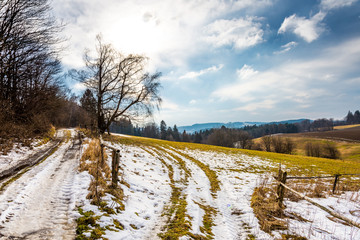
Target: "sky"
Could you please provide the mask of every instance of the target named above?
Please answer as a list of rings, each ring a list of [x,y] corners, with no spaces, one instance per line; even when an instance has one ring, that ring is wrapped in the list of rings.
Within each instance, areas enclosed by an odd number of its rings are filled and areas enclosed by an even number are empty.
[[[101,33],[105,42],[110,43],[123,54],[137,53],[149,57],[147,72],[162,72],[161,82],[162,88],[160,93],[163,100],[160,110],[154,113],[155,123],[163,120],[169,125],[183,126],[197,123],[218,122],[257,121],[267,122],[303,118],[315,119],[326,118],[342,119],[348,112],[360,109],[360,1],[356,0],[176,0],[167,1],[162,0],[54,0],[52,4],[54,15],[66,24],[62,34],[68,39],[62,58],[64,69],[80,68],[84,66],[83,57],[84,49],[94,49],[96,35]],[[78,82],[68,81],[70,88],[79,94],[84,89]]]

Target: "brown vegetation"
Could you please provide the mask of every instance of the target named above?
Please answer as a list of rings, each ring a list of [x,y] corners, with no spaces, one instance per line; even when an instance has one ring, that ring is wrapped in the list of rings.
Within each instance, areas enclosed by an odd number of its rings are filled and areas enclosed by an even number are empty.
[[[111,171],[108,165],[107,165],[106,161],[102,161],[101,156],[101,152],[100,141],[97,139],[93,139],[89,144],[89,145],[82,156],[80,163],[80,168],[79,166],[80,171],[88,171],[91,176],[92,176],[92,180],[90,184],[89,191],[87,198],[92,199],[94,204],[99,204],[101,201],[101,197],[107,192],[111,191],[110,185],[109,187],[107,183],[111,181]],[[119,198],[122,199],[122,191],[120,192],[116,192],[115,195],[118,195]],[[108,159],[106,154],[104,151],[104,159]]]
[[[317,138],[328,139],[346,141],[353,141],[360,142],[360,126],[356,126],[358,127],[346,128],[337,130],[321,132],[310,132],[306,133],[292,134],[288,136],[295,136],[308,137]]]
[[[74,126],[80,123],[80,119],[85,119],[84,113],[77,104],[75,97],[70,97],[60,80],[61,66],[58,56],[62,49],[58,47],[63,40],[57,36],[63,27],[50,15],[51,9],[50,0],[5,0],[0,2],[0,134],[2,142],[19,142],[27,144],[28,139],[44,134],[50,129],[51,124],[55,126]]]
[[[270,233],[274,230],[284,230],[288,228],[286,221],[279,219],[285,215],[282,210],[278,204],[276,192],[273,187],[267,185],[264,181],[256,188],[254,190],[251,200],[251,206],[253,209],[255,215],[259,221],[260,226],[263,231]]]
[[[336,148],[335,144],[330,142],[320,143],[316,143],[308,142],[305,147],[306,154],[307,156],[320,157],[334,159],[339,159],[340,157],[340,153],[338,149]]]

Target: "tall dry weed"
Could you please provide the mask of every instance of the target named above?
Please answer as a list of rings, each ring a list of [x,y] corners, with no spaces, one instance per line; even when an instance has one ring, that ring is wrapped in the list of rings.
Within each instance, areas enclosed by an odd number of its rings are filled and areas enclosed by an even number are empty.
[[[96,200],[96,202],[100,202],[99,198],[103,197],[108,188],[107,183],[111,177],[111,171],[110,167],[106,164],[107,155],[105,150],[103,154],[104,161],[102,161],[101,148],[99,139],[95,139],[90,142],[88,147],[85,150],[81,158],[79,170],[82,171],[88,171],[92,178],[89,188],[89,193],[87,197],[89,199]]]

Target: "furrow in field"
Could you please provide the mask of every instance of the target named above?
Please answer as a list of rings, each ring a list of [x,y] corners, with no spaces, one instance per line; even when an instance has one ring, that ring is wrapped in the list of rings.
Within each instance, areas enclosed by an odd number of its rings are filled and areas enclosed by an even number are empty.
[[[260,230],[260,227],[251,207],[251,196],[260,178],[259,174],[274,166],[267,166],[268,162],[256,157],[239,154],[230,154],[222,152],[188,149],[174,143],[136,138],[132,139],[121,139],[122,143],[133,144],[139,147],[144,147],[155,154],[173,169],[173,177],[172,192],[170,203],[166,205],[164,213],[168,218],[160,237],[171,239],[186,239],[190,238],[209,239],[272,239],[272,237]]]
[[[162,162],[158,160],[155,154],[150,151],[146,151],[138,146],[119,144],[112,144],[113,147],[121,149],[120,168],[120,183],[124,193],[124,202],[125,209],[117,213],[110,216],[101,216],[99,221],[107,225],[113,224],[114,220],[118,222],[123,226],[123,230],[115,231],[107,229],[103,237],[110,239],[154,239],[147,237],[159,229],[158,225],[164,221],[161,214],[165,204],[169,202],[169,197],[171,190],[169,185],[170,181],[168,174],[169,170]],[[108,202],[112,202],[112,199],[107,195],[102,199]],[[87,211],[92,210],[97,213],[97,209],[83,209]],[[111,156],[110,151],[107,156]]]
[[[215,225],[212,229],[216,239],[247,239],[253,237],[264,239],[272,239],[272,237],[260,230],[260,227],[251,207],[251,195],[259,180],[259,175],[255,173],[257,171],[256,166],[262,165],[262,160],[257,158],[244,155],[238,155],[234,156],[213,152],[200,151],[184,150],[185,154],[194,159],[207,165],[211,171],[216,171],[217,178],[220,183],[221,188],[217,193],[217,197],[215,200],[215,207],[219,211],[214,221]],[[248,172],[249,168],[253,169],[254,173]]]
[[[167,219],[166,223],[162,226],[161,231],[158,235],[161,239],[177,239],[188,234],[191,227],[190,216],[188,215],[186,210],[188,203],[186,199],[187,197],[184,191],[188,184],[188,180],[189,172],[182,161],[177,161],[177,159],[170,157],[167,153],[156,147],[151,147],[152,151],[156,153],[156,154],[167,167],[169,170],[170,185],[172,190],[170,198],[170,202],[166,205],[164,209],[163,214]],[[179,174],[173,174],[176,172]]]
[[[213,238],[212,227],[214,225],[213,220],[217,214],[217,210],[214,206],[214,199],[213,194],[215,193],[211,191],[211,182],[203,169],[204,166],[185,154],[181,152],[175,150],[171,148],[162,148],[162,150],[174,158],[181,159],[186,165],[192,176],[189,180],[189,184],[185,190],[187,195],[187,211],[191,218],[192,227],[191,232],[196,235],[208,238]]]

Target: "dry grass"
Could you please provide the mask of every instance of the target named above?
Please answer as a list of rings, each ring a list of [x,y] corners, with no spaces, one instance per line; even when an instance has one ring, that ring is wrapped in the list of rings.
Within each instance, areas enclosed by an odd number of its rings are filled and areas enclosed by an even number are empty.
[[[51,127],[48,132],[45,133],[42,139],[36,146],[40,146],[47,143],[54,138],[55,134],[56,134],[56,130],[54,126],[52,124]]]
[[[331,194],[332,190],[332,183],[330,180],[316,179],[312,179],[310,180],[288,180],[286,184],[291,188],[298,192],[303,194],[311,198],[325,198]],[[302,200],[299,196],[290,191],[285,191],[285,198],[295,202]]]
[[[360,125],[360,124],[352,124],[354,125],[350,125],[336,126],[334,128],[335,130],[339,130],[351,128],[355,127],[359,127]]]
[[[300,134],[284,134],[284,137],[291,139],[295,144],[294,154],[301,156],[306,156],[306,145],[309,144],[317,145],[321,146],[325,146],[329,143],[336,147],[340,154],[340,159],[342,160],[349,161],[360,162],[360,142],[343,141],[334,139],[325,139],[312,137],[308,136],[304,136]],[[254,140],[256,142],[262,144],[262,137]]]
[[[36,146],[40,146],[47,143],[55,136],[56,130],[54,126],[49,126],[48,132],[43,132],[39,134],[35,134],[30,126],[24,125],[16,125],[12,123],[4,123],[0,128],[0,154],[6,155],[13,149],[15,144],[18,144],[18,148],[22,146],[33,148],[31,144],[35,139],[41,139]]]
[[[103,212],[103,216],[110,216],[125,210],[125,206],[123,202],[124,198],[124,194],[121,187],[113,188],[111,185],[111,170],[107,163],[108,156],[104,150],[103,160],[101,154],[101,148],[99,139],[92,139],[89,143],[82,156],[80,162],[79,171],[88,171],[92,177],[87,198],[91,199],[91,203],[98,206],[99,210]],[[77,235],[75,239],[107,239],[101,236],[104,235],[106,230],[114,231],[123,230],[125,226],[113,218],[113,224],[102,226],[96,222],[102,217],[98,216],[95,216],[93,212],[89,211],[84,213],[80,208],[79,213],[84,216],[77,219]],[[106,194],[112,194],[111,201],[102,201],[100,198]],[[91,234],[90,238],[84,233]]]
[[[88,199],[92,199],[94,203],[99,203],[102,196],[104,196],[105,192],[109,191],[108,181],[111,181],[111,171],[110,167],[106,164],[107,155],[104,150],[104,157],[105,161],[103,163],[101,157],[101,152],[100,141],[97,139],[93,139],[89,144],[89,146],[85,150],[80,161],[79,171],[88,171],[92,178],[89,188],[89,193],[87,197]],[[121,193],[117,193],[118,197],[122,197]]]
[[[255,188],[251,200],[251,206],[253,209],[255,215],[259,221],[260,227],[264,232],[270,233],[274,230],[287,230],[288,226],[286,221],[280,218],[284,217],[283,210],[279,206],[277,200],[277,195],[275,189],[270,185],[266,184],[266,179],[260,183],[260,185]]]

